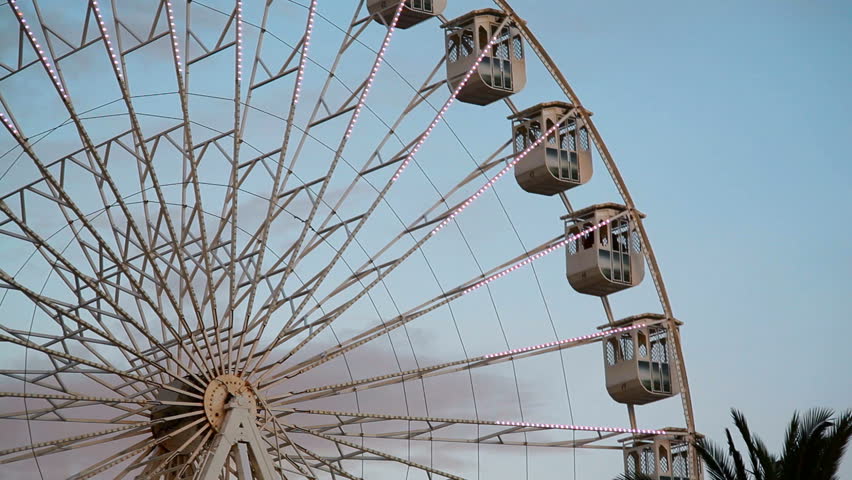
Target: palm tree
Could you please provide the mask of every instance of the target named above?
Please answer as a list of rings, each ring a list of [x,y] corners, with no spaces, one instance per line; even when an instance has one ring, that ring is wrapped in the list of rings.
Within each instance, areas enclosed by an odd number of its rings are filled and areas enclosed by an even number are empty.
[[[788,425],[782,452],[779,456],[771,454],[762,440],[751,433],[744,415],[736,409],[731,410],[734,423],[746,447],[747,465],[744,455],[736,448],[730,430],[726,429],[727,449],[706,439],[699,440],[695,446],[704,463],[711,480],[839,480],[837,473],[843,455],[852,435],[852,409],[835,416],[834,410],[814,408],[801,415],[796,411]],[[652,480],[654,478],[641,474],[619,476],[615,480]]]
[[[748,458],[748,468],[743,454],[735,447],[730,430],[726,429],[727,450],[711,441],[702,438],[697,444],[697,449],[712,480],[838,480],[837,473],[847,445],[852,437],[852,411],[846,411],[834,418],[835,411],[828,409],[816,408],[808,411],[803,415],[795,412],[787,428],[782,453],[778,456],[771,454],[762,440],[751,433],[747,422],[742,412],[732,409],[732,417],[745,445]]]

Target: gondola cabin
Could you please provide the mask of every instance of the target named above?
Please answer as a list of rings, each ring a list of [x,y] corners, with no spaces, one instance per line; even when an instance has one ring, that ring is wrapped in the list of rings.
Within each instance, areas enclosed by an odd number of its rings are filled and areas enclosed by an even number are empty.
[[[686,431],[681,428],[665,428],[665,435],[640,435],[633,438],[624,444],[624,462],[625,474],[629,476],[643,475],[655,480],[698,480],[698,475],[689,468],[688,444],[685,438]]]
[[[445,29],[447,77],[449,86],[453,92],[474,66],[481,53],[485,52],[482,62],[461,89],[456,97],[459,101],[479,105],[486,105],[520,91],[525,86],[526,78],[523,42],[520,32],[510,20],[503,28],[498,28],[506,16],[503,12],[493,9],[480,9],[468,13],[442,25]],[[496,36],[494,44],[489,46],[492,36]]]
[[[607,336],[603,343],[606,386],[608,392],[615,401],[626,404],[642,405],[672,396],[680,392],[674,377],[673,367],[669,360],[669,341],[666,327],[659,322],[665,319],[664,315],[647,313],[629,317],[599,328],[605,331],[625,327],[653,324],[655,325],[641,327]]]
[[[512,121],[513,137],[513,149],[516,156],[524,152],[528,153],[513,166],[516,180],[525,191],[543,195],[553,195],[588,182],[593,174],[589,132],[577,107],[565,102],[554,101],[539,104],[508,117]],[[545,139],[536,144],[537,139],[553,130]]]
[[[567,277],[572,287],[578,292],[598,296],[605,296],[638,285],[644,277],[644,261],[639,233],[629,217],[625,214],[597,230],[586,234],[568,243],[566,255],[567,259]],[[561,218],[565,221],[566,237],[575,235],[604,220],[613,218],[626,210],[625,206],[613,203],[592,205]],[[633,212],[643,218],[644,214]]]
[[[401,13],[396,25],[397,28],[406,29],[441,14],[444,10],[446,6],[446,0],[405,0]],[[376,22],[382,23],[386,25],[390,25],[397,10],[399,4],[399,0],[368,0],[367,5],[368,10]]]

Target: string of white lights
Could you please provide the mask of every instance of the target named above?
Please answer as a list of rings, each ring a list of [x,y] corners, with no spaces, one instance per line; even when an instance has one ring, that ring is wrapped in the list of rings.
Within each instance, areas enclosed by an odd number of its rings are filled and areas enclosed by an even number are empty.
[[[57,71],[49,60],[37,38],[24,17],[24,14],[18,5],[17,0],[10,0],[9,5],[13,10],[18,21],[31,44],[38,54],[39,60],[47,71],[63,99],[67,102],[68,96]],[[100,26],[103,26],[102,21]]]
[[[293,100],[294,105],[298,103],[303,79],[308,57],[308,50],[310,43],[314,25],[314,21],[317,5],[317,0],[312,0],[309,10],[308,17],[308,21],[298,70],[296,83]]]
[[[91,0],[91,5],[97,19],[98,25],[107,48],[117,75],[118,75],[119,79],[123,79],[123,74],[118,57],[114,49],[98,4],[97,0]]]
[[[454,418],[415,416],[371,413],[360,413],[311,409],[296,409],[270,409],[277,412],[298,413],[314,415],[321,415],[382,420],[401,420],[413,422],[424,422],[432,424],[469,424],[482,425],[505,426],[538,429],[566,430],[624,434],[651,435],[665,435],[669,432],[664,430],[624,428],[620,427],[576,425],[572,424],[542,423],[499,420],[477,420]],[[511,433],[523,433],[521,432],[507,432]]]
[[[550,348],[557,346],[564,346],[572,344],[605,337],[646,327],[648,324],[643,323],[617,328],[580,336],[540,344],[531,346],[518,348],[496,353],[483,355],[481,359],[489,359],[514,355]]]
[[[402,173],[413,159],[419,150],[431,134],[434,129],[442,119],[452,104],[455,102],[458,95],[469,80],[478,70],[479,66],[487,55],[488,51],[496,44],[499,34],[495,34],[490,40],[487,46],[482,51],[473,65],[454,90],[452,94],[435,117],[424,133],[412,149],[406,156],[391,179],[392,182],[397,181]],[[497,29],[498,33],[502,29],[502,25]]]
[[[345,139],[350,138],[359,117],[363,108],[378,71],[382,63],[386,52],[405,4],[405,1],[400,1],[398,5],[394,16],[389,26],[388,31],[374,63],[357,105],[347,127]]]

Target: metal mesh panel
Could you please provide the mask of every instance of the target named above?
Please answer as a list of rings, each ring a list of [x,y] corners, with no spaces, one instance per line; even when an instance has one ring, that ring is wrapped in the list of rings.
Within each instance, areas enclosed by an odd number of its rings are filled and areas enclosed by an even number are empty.
[[[514,141],[514,152],[518,153],[522,152],[525,148],[526,127],[520,126],[515,130]]]
[[[578,244],[577,240],[573,240],[568,243],[567,248],[568,246],[568,251],[570,255],[574,255],[577,253],[578,249]]]
[[[630,475],[634,475],[639,472],[637,472],[637,457],[635,453],[630,453],[627,458],[626,467],[626,474]]]
[[[523,59],[523,47],[521,37],[517,35],[512,38],[513,50],[515,59],[519,60]]]
[[[622,355],[625,360],[632,360],[634,355],[634,347],[631,335],[630,333],[623,333],[620,338],[621,349]]]
[[[579,130],[580,144],[581,148],[585,151],[585,150],[589,150],[589,138],[587,129],[584,127]]]
[[[632,233],[631,231],[631,239],[632,249],[634,253],[638,253],[641,252],[641,238],[638,232],[637,231],[633,231]]]
[[[649,447],[645,448],[641,451],[641,472],[647,474],[654,474],[655,464],[655,456],[653,450]]]
[[[616,361],[616,351],[614,343],[612,339],[611,339],[606,342],[606,356],[607,364],[611,366],[615,365]]]

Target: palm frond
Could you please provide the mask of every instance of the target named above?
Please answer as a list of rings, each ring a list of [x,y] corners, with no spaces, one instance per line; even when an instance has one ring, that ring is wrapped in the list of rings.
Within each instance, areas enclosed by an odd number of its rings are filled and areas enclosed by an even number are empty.
[[[729,460],[726,452],[722,447],[707,439],[701,439],[696,444],[696,450],[704,463],[707,471],[712,480],[738,480],[734,469]]]

